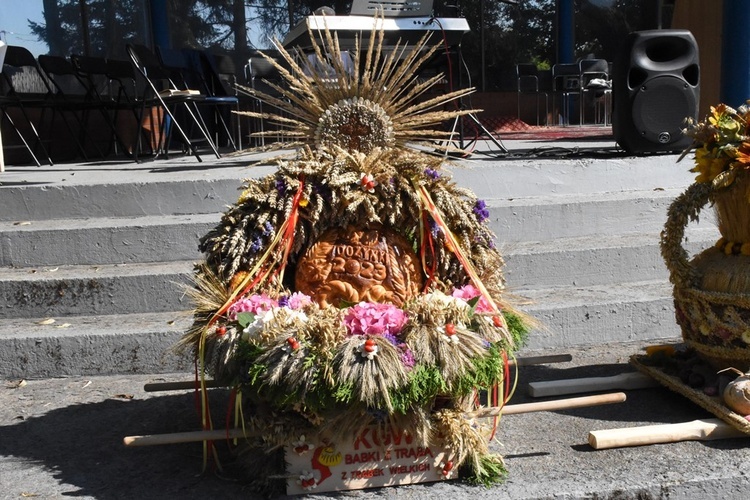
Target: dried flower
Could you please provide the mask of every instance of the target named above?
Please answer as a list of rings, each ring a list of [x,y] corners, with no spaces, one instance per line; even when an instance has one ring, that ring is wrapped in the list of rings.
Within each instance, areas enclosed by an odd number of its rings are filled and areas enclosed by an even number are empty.
[[[489,218],[490,215],[484,200],[477,200],[473,209],[473,212],[476,216],[479,222],[482,222]]]
[[[715,187],[719,188],[731,185],[735,178],[736,174],[750,168],[750,111],[747,106],[743,106],[736,110],[724,104],[711,108],[711,113],[704,121],[697,123],[690,123],[685,133],[694,139],[691,147],[696,147],[694,158],[696,164],[690,171],[697,173],[696,182],[703,183],[714,183]]]
[[[253,253],[258,253],[264,246],[262,238],[260,236],[256,235],[257,236],[254,236],[251,244],[249,250]]]
[[[430,168],[425,168],[424,173],[427,177],[433,180],[437,180],[440,176],[440,174],[437,170]]]
[[[414,367],[416,363],[412,351],[408,348],[407,344],[400,344],[398,346],[401,350],[401,359],[402,363],[406,368],[410,369]]]

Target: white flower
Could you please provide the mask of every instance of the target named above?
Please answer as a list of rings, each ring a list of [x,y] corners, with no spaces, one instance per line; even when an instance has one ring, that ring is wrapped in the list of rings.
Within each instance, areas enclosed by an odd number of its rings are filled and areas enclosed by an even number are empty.
[[[434,303],[439,306],[444,308],[452,305],[462,309],[469,309],[470,307],[467,302],[462,299],[444,294],[443,292],[437,290],[424,295],[424,300],[427,302]]]
[[[306,441],[306,436],[302,434],[298,440],[293,442],[292,445],[293,450],[300,456],[305,454],[313,449],[314,449],[314,444]]]
[[[303,490],[309,490],[316,489],[317,485],[312,472],[302,471],[299,477],[298,483],[299,483]]]
[[[285,328],[302,324],[308,321],[308,317],[302,310],[295,310],[288,307],[284,307],[280,308],[276,307],[270,309],[264,313],[256,316],[253,322],[243,329],[243,340],[247,341],[254,337],[263,330],[264,326],[268,324],[281,328]]]
[[[264,326],[266,322],[265,318],[267,318],[270,311],[267,311],[263,316],[259,315],[255,316],[254,321],[246,326],[242,331],[242,340],[247,341],[256,336],[262,331]]]

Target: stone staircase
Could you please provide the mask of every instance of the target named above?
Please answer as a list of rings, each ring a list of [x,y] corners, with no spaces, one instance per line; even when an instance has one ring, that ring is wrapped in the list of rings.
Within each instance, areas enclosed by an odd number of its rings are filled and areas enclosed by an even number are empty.
[[[3,377],[40,378],[74,375],[149,373],[193,370],[189,357],[177,355],[171,349],[192,320],[183,289],[199,256],[197,239],[218,222],[224,207],[235,200],[242,178],[270,173],[270,166],[250,171],[240,168],[249,158],[198,165],[190,158],[153,163],[148,169],[130,164],[109,166],[68,165],[44,172],[27,167],[11,167],[0,179],[0,338],[0,373]],[[509,291],[533,301],[524,307],[546,326],[529,338],[528,349],[562,350],[566,347],[678,337],[666,270],[659,254],[659,236],[670,201],[692,181],[686,164],[675,165],[676,156],[585,158],[537,158],[515,153],[503,160],[477,157],[451,172],[457,183],[472,189],[491,207],[491,223],[505,258]],[[693,252],[713,243],[718,234],[710,223],[689,229],[688,249]],[[508,143],[511,153],[527,146]]]

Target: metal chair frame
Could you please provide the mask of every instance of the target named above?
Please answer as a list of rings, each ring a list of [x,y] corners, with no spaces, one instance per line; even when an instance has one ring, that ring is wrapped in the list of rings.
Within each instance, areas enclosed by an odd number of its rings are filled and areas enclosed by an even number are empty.
[[[517,113],[519,120],[521,117],[521,94],[532,94],[535,96],[536,110],[536,123],[538,127],[540,123],[539,116],[539,101],[540,97],[544,97],[545,107],[545,125],[547,125],[547,117],[549,112],[548,101],[548,93],[541,90],[538,70],[536,65],[532,63],[521,63],[516,65],[517,87]]]
[[[162,154],[167,155],[173,128],[176,130],[186,149],[195,156],[198,161],[202,161],[195,143],[189,136],[176,117],[176,113],[178,109],[182,110],[189,116],[191,127],[197,127],[203,139],[207,143],[217,159],[221,157],[213,142],[197,107],[196,103],[204,99],[203,95],[192,95],[185,93],[184,89],[179,89],[171,79],[170,72],[163,68],[156,55],[149,49],[144,46],[127,44],[126,48],[134,67],[144,80],[145,84],[143,94],[140,99],[141,107],[139,118],[139,130],[144,121],[146,108],[157,107],[163,111],[168,119],[161,120],[159,128],[162,132],[158,146],[157,155]],[[139,133],[136,151],[140,148],[141,135]]]
[[[15,131],[37,166],[42,166],[34,151],[38,146],[50,166],[54,165],[49,150],[44,146],[44,142],[38,130],[38,125],[43,123],[45,109],[51,105],[44,95],[52,91],[51,90],[40,69],[35,58],[27,49],[17,46],[7,45],[2,72],[2,94],[0,98],[0,106],[4,117]],[[40,85],[39,93],[21,91],[15,83],[15,72],[25,72],[24,68],[31,68],[31,72],[28,76]],[[33,136],[35,142],[32,146],[16,124],[8,112],[8,108],[17,108]],[[27,112],[27,108],[38,108],[43,111],[36,125]]]
[[[609,97],[611,94],[611,88],[605,88],[590,85],[592,80],[598,78],[609,81],[609,65],[607,61],[603,59],[580,59],[579,64],[580,100],[580,117],[579,124],[583,125],[585,116],[584,111],[585,97],[587,93],[602,92],[604,99],[604,106],[603,121],[605,126],[607,125],[609,116],[608,107]]]
[[[579,68],[577,63],[569,64],[562,63],[560,64],[555,64],[552,69],[553,87],[553,94],[560,98],[560,108],[563,126],[570,126],[570,109],[571,97],[580,94]]]

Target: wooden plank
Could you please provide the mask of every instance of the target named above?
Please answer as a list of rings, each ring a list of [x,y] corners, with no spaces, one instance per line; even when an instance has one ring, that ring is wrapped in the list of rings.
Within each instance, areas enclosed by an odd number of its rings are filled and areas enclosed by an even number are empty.
[[[511,359],[508,365],[524,366],[528,366],[544,364],[555,363],[568,362],[572,360],[572,354],[567,354],[548,355],[534,356],[520,357],[516,358],[515,363]]]
[[[195,389],[201,385],[193,379],[192,381],[158,382],[144,384],[144,392],[150,392],[168,391],[179,390],[188,390]],[[213,380],[205,380],[205,387],[209,388],[224,387]]]
[[[529,395],[533,397],[562,396],[562,395],[611,390],[625,390],[658,387],[659,383],[650,377],[638,372],[631,372],[605,377],[593,377],[536,382],[529,383]]]

